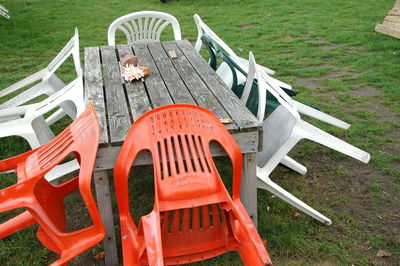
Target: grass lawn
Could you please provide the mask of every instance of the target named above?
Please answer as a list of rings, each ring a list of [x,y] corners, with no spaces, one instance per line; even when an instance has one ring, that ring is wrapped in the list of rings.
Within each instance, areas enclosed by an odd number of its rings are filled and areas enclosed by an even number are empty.
[[[195,40],[198,34],[192,16],[196,13],[241,56],[247,57],[250,50],[254,53],[257,62],[277,71],[276,77],[292,85],[299,93],[296,99],[321,108],[326,112],[351,124],[351,129],[342,130],[311,119],[306,119],[321,128],[369,152],[372,156],[370,163],[366,165],[309,141],[302,141],[290,155],[308,168],[308,174],[302,176],[279,166],[270,177],[280,185],[333,220],[333,225],[329,227],[322,225],[265,191],[258,190],[259,232],[262,238],[268,240],[268,250],[275,265],[398,265],[400,258],[400,138],[400,40],[373,32],[375,25],[382,22],[387,13],[394,5],[395,0],[335,0],[331,1],[311,0],[223,0],[217,1],[170,0],[164,4],[157,0],[134,1],[118,0],[101,1],[87,0],[4,0],[0,3],[9,9],[10,21],[0,17],[0,90],[45,67],[73,35],[75,26],[79,29],[81,51],[88,46],[107,45],[107,28],[114,19],[131,12],[143,10],[157,10],[170,13],[179,20],[184,39]],[[0,265],[47,264],[55,260],[55,256],[40,244],[35,235],[37,227],[32,227],[0,241]],[[0,160],[28,150],[28,144],[16,138],[0,139]],[[103,248],[99,245],[74,260],[71,264],[103,264],[93,258]],[[136,200],[146,201],[144,196],[150,187],[149,179],[135,180],[133,195]],[[237,265],[241,261],[234,252],[199,264]],[[230,170],[226,159],[219,159],[217,162],[228,183]],[[60,75],[67,80],[73,77],[72,63],[60,70]],[[12,176],[0,175],[0,188],[10,185],[16,178]],[[390,252],[390,257],[382,258],[375,256],[380,249]],[[137,173],[151,177],[151,168]],[[8,218],[7,214],[0,216],[0,221]]]

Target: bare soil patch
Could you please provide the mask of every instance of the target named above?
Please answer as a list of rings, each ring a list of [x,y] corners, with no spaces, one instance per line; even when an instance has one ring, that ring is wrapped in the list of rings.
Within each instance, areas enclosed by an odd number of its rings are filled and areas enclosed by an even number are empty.
[[[327,51],[338,48],[343,46],[345,44],[341,44],[337,43],[336,44],[322,45],[317,47],[325,51]]]
[[[356,73],[349,72],[344,70],[340,70],[342,71],[338,71],[328,72],[327,74],[320,76],[320,78],[325,79],[338,79],[345,78],[354,77]]]
[[[299,86],[300,85],[313,89],[327,88],[326,87],[326,86],[320,82],[315,79],[303,77],[300,77],[296,78],[296,82]]]
[[[364,97],[375,96],[382,95],[382,91],[376,88],[372,87],[364,87],[366,88],[361,88],[352,91],[352,95],[356,96],[357,97]]]
[[[351,158],[337,159],[332,154],[326,153],[327,149],[318,147],[306,158],[302,158],[298,161],[308,166],[308,173],[304,176],[296,175],[296,182],[304,182],[310,188],[317,202],[329,207],[337,214],[346,215],[350,219],[343,224],[339,221],[333,220],[333,225],[327,229],[339,238],[348,230],[363,232],[355,236],[355,240],[361,253],[372,262],[388,265],[396,265],[400,258],[396,245],[400,223],[400,196],[398,192],[393,192],[392,186],[399,183],[394,177],[382,174],[372,163],[364,164]],[[273,174],[277,184],[290,186],[290,182],[294,182],[292,177],[287,177],[290,170],[279,166]],[[392,257],[384,258],[377,258],[376,254],[379,249],[383,249],[392,253]],[[385,244],[378,246],[370,241],[372,235],[380,237]],[[343,171],[338,172],[339,165]],[[379,187],[378,191],[373,187]]]
[[[325,43],[325,40],[316,39],[312,39],[308,41],[312,43],[317,43],[317,44],[321,43]]]
[[[287,41],[290,40],[296,39],[292,36],[288,35],[284,36],[282,39]]]
[[[259,24],[243,24],[245,25],[240,25],[236,27],[242,30],[244,30],[249,28],[253,28],[259,26]]]

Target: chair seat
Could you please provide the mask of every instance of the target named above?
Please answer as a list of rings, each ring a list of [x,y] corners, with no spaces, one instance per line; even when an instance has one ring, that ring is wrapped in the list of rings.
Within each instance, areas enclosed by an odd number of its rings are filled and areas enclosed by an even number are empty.
[[[216,181],[212,174],[206,173],[202,174],[192,173],[185,173],[172,176],[159,182],[158,195],[160,200],[181,200],[201,197],[215,193],[218,191],[218,186]]]

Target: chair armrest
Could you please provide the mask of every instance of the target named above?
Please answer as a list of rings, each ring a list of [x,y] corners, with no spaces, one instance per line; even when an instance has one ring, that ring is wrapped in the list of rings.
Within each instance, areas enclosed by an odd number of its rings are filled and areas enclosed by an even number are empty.
[[[270,75],[274,75],[275,73],[275,71],[268,68],[264,66],[257,64],[257,66],[263,69],[266,73]],[[248,67],[249,63],[250,62],[246,59],[238,56],[238,59],[240,63],[247,67]]]
[[[17,116],[24,115],[29,106],[30,105],[26,105],[24,106],[12,107],[1,110],[0,111],[0,116],[1,118],[6,117]]]
[[[32,150],[16,156],[14,157],[8,158],[0,161],[0,173],[3,172],[10,170],[13,170],[17,168],[17,165],[25,161],[27,157],[28,157],[37,150],[35,149],[33,150]]]
[[[43,79],[43,76],[46,71],[47,73],[47,69],[43,69],[27,77],[8,87],[2,90],[0,90],[0,97],[4,97],[4,96],[9,94],[26,86],[36,81]]]

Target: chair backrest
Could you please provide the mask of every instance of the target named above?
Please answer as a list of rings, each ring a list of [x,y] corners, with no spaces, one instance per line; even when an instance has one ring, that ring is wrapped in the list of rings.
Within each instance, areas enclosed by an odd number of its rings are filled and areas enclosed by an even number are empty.
[[[50,77],[61,65],[71,54],[73,57],[76,73],[78,76],[82,75],[82,71],[80,58],[79,43],[79,35],[78,30],[76,27],[74,35],[57,55],[49,64],[47,67],[48,72],[45,75],[44,79],[46,79]]]
[[[115,45],[115,34],[117,29],[122,31],[125,34],[128,44],[135,43],[144,43],[160,41],[160,37],[163,30],[169,25],[171,25],[173,30],[175,40],[181,40],[181,32],[178,20],[171,15],[163,12],[153,11],[141,11],[125,15],[113,21],[108,30],[108,45],[113,46]]]
[[[198,35],[197,40],[195,44],[195,48],[198,52],[199,51],[201,50],[202,42],[201,37],[205,34],[206,34],[211,38],[231,57],[237,62],[239,61],[237,56],[231,48],[213,31],[203,22],[198,14],[194,14],[194,18],[198,31]]]
[[[39,224],[38,238],[45,246],[62,255],[57,263],[62,264],[83,251],[101,241],[105,234],[103,225],[91,191],[91,178],[97,151],[99,139],[99,125],[94,107],[91,103],[84,113],[50,142],[30,152],[0,162],[0,171],[16,169],[18,177],[18,183],[0,191],[0,213],[19,208],[25,208],[30,211],[22,216],[15,217],[21,222],[25,220],[31,221],[25,227],[35,223]],[[94,225],[72,232],[67,232],[64,213],[64,197],[76,189],[78,189]],[[79,176],[56,186],[52,185],[45,179],[45,175],[59,164],[71,153],[75,154],[80,165]],[[21,225],[10,222],[5,222],[0,227],[0,239],[22,229]]]
[[[294,115],[298,111],[293,111],[294,106],[288,93],[292,96],[296,95],[295,91],[280,88],[272,78],[263,70],[261,66],[257,64],[251,52],[249,54],[249,66],[245,68],[235,58],[230,56],[212,37],[205,33],[201,38],[202,42],[208,49],[210,56],[210,66],[214,69],[216,69],[217,62],[216,61],[217,55],[228,65],[232,73],[232,90],[241,100],[246,106],[257,118],[261,122],[263,121],[266,109],[272,111],[284,101],[290,104],[286,107],[289,108]],[[238,85],[237,71],[244,75],[246,78],[246,82],[244,86]],[[247,68],[247,72],[243,70]]]
[[[137,154],[143,150],[151,151],[154,164],[154,171],[157,196],[159,200],[168,201],[175,199],[192,199],[208,193],[214,193],[222,188],[215,178],[218,173],[212,158],[209,146],[211,141],[217,141],[226,151],[233,163],[234,172],[233,183],[233,199],[240,197],[241,152],[235,141],[216,116],[206,109],[196,106],[179,104],[157,108],[147,113],[135,122],[128,134],[115,165],[115,176],[122,176],[126,177]],[[123,187],[127,180],[119,178],[115,180],[116,188]],[[190,176],[191,184],[179,181]]]

